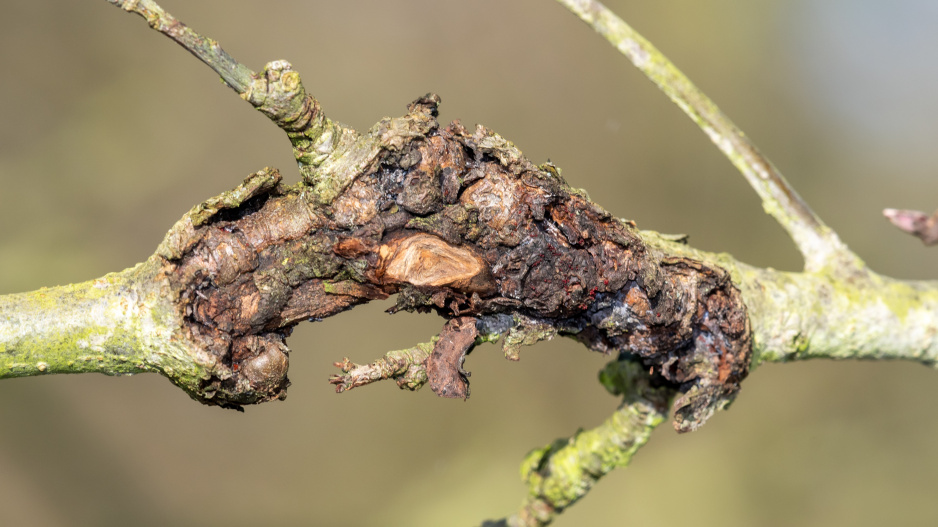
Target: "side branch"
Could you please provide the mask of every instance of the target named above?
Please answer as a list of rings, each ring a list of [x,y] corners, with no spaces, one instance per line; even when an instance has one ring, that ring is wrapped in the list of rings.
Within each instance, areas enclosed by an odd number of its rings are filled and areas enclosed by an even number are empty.
[[[847,272],[863,268],[863,264],[838,237],[810,208],[778,170],[740,129],[663,54],[647,40],[606,7],[594,0],[557,0],[575,14],[611,43],[654,83],[702,129],[712,141],[744,176],[762,200],[764,210],[778,221],[795,242],[805,261],[805,271],[816,271],[826,268],[843,269]]]
[[[521,464],[522,477],[528,485],[528,494],[517,514],[497,522],[486,522],[483,527],[541,527],[549,524],[568,507],[586,495],[600,479],[616,468],[627,466],[636,452],[647,442],[653,430],[665,420],[667,407],[674,391],[661,387],[653,387],[647,372],[641,364],[631,360],[621,359],[610,362],[600,373],[600,381],[614,395],[623,395],[623,403],[605,422],[593,429],[580,431],[568,439],[560,439],[545,447],[532,451]]]
[[[433,339],[430,343],[421,343],[409,349],[387,352],[385,356],[369,364],[357,364],[352,362],[347,358],[333,364],[341,369],[342,373],[331,376],[329,382],[336,386],[336,392],[340,393],[358,387],[382,380],[395,379],[400,389],[417,390],[427,383],[428,379],[425,363],[432,352],[437,339]]]
[[[151,0],[106,0],[112,4],[118,6],[126,11],[135,13],[145,18],[151,27],[175,41],[220,75],[227,85],[240,94],[244,93],[250,85],[255,74],[251,69],[237,61],[221,48],[216,41],[202,36],[165,11],[155,2]]]
[[[307,181],[315,180],[315,170],[337,150],[342,151],[357,139],[355,131],[332,121],[325,116],[317,100],[306,92],[299,75],[287,61],[273,61],[259,74],[237,61],[221,48],[217,42],[196,32],[165,11],[154,0],[106,0],[111,4],[142,16],[152,28],[167,36],[187,50],[221,76],[225,83],[286,132],[291,141],[300,172]]]

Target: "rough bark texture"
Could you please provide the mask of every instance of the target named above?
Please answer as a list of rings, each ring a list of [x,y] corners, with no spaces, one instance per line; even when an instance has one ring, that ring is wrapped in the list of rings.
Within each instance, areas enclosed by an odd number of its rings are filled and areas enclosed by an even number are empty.
[[[692,430],[734,397],[748,370],[750,351],[748,319],[738,291],[723,270],[681,257],[659,259],[646,249],[632,225],[613,217],[566,184],[552,165],[533,166],[512,144],[481,126],[471,133],[457,122],[440,129],[435,120],[438,98],[431,94],[414,102],[407,117],[383,120],[361,142],[362,173],[344,180],[311,180],[284,189],[275,170],[259,171],[232,193],[236,198],[208,203],[174,228],[161,249],[192,339],[218,359],[220,373],[205,382],[205,402],[233,407],[286,396],[288,353],[284,341],[293,326],[304,319],[327,317],[369,300],[398,294],[395,310],[433,310],[451,321],[427,362],[430,385],[437,394],[455,397],[469,396],[461,360],[476,338],[489,340],[505,334],[507,355],[517,359],[517,346],[559,334],[572,335],[596,351],[629,353],[639,357],[659,384],[677,387],[682,393],[675,404],[675,425],[680,431]]]
[[[432,392],[442,397],[467,399],[469,395],[468,378],[471,374],[463,369],[463,365],[466,355],[474,345],[477,335],[476,320],[470,317],[457,317],[447,322],[442,331],[433,351],[426,361],[426,369]]]

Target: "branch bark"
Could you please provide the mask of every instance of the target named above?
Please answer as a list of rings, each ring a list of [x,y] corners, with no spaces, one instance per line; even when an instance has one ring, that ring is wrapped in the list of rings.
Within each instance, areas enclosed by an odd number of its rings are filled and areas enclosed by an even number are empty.
[[[613,395],[623,395],[623,403],[603,424],[591,430],[582,430],[569,439],[561,439],[530,453],[522,464],[522,476],[529,488],[528,496],[517,514],[500,521],[483,523],[489,527],[538,527],[550,524],[558,515],[588,493],[595,483],[615,468],[627,466],[633,456],[648,440],[652,431],[666,419],[667,407],[674,392],[666,388],[653,386],[640,363],[628,360],[610,362],[600,373],[600,380]]]
[[[557,0],[561,4],[588,24],[624,55],[684,112],[688,115],[742,174],[761,199],[765,212],[777,220],[789,234],[804,258],[806,271],[817,271],[827,268],[836,272],[850,273],[855,270],[862,271],[865,265],[810,208],[774,165],[738,127],[663,54],[650,42],[597,0]]]
[[[534,452],[525,463],[524,475],[531,489],[527,502],[509,524],[542,525],[582,496],[610,469],[626,464],[673,404],[675,429],[692,431],[734,399],[750,369],[760,364],[818,357],[908,359],[934,366],[938,358],[938,283],[894,280],[871,273],[805,205],[774,168],[726,117],[644,39],[610,20],[607,12],[577,1],[582,16],[608,33],[714,140],[754,184],[769,211],[786,226],[807,259],[805,274],[749,267],[724,254],[707,253],[615,217],[566,184],[553,164],[532,165],[510,142],[481,126],[470,132],[457,121],[443,128],[435,121],[440,98],[431,94],[415,100],[401,118],[385,119],[361,134],[328,120],[288,63],[277,60],[258,75],[148,1],[110,1],[138,14],[211,66],[228,84],[289,134],[304,180],[293,187],[284,186],[277,170],[267,168],[251,175],[237,188],[197,205],[172,227],[152,258],[134,268],[89,282],[0,298],[0,377],[96,371],[110,374],[161,373],[202,403],[232,408],[286,397],[289,354],[285,339],[301,320],[326,318],[368,301],[397,295],[396,309],[436,312],[448,321],[437,339],[363,366],[345,359],[331,382],[341,391],[383,379],[396,379],[401,387],[415,389],[428,382],[439,396],[469,397],[463,360],[476,343],[502,339],[506,357],[517,361],[521,347],[560,335],[575,338],[594,350],[614,356],[603,381],[624,404],[604,425]]]

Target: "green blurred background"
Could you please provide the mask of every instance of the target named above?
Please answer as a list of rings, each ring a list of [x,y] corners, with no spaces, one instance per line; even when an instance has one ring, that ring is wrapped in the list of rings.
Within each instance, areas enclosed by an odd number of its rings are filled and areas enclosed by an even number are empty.
[[[7,525],[362,525],[467,526],[514,511],[523,495],[517,465],[528,450],[598,423],[618,404],[594,380],[605,359],[569,341],[556,341],[527,348],[520,363],[507,363],[494,345],[481,347],[469,358],[473,397],[466,403],[406,392],[386,383],[336,396],[326,380],[343,355],[362,362],[427,339],[442,326],[433,315],[384,315],[387,303],[362,307],[321,323],[301,325],[290,340],[292,386],[288,400],[250,408],[243,414],[198,405],[161,377],[56,376],[0,381],[0,523]],[[615,214],[657,231],[687,233],[698,248],[728,252],[749,263],[796,271],[801,260],[780,228],[764,215],[753,191],[699,131],[607,44],[550,0],[226,2],[167,0],[163,6],[256,70],[271,59],[290,59],[330,116],[363,130],[385,115],[400,115],[413,98],[433,90],[444,99],[441,119],[483,123],[516,143],[536,163],[549,158],[563,169],[565,177]],[[222,85],[212,72],[145,24],[101,2],[4,2],[0,39],[0,294],[90,279],[146,259],[175,220],[193,204],[227,189],[264,165],[278,166],[290,183],[298,179],[287,140],[278,129]],[[877,271],[900,278],[934,279],[938,252],[892,229],[879,213],[883,207],[938,208],[938,5],[929,0],[623,1],[608,4],[666,53],[758,143],[821,216]],[[938,433],[938,372],[908,363],[815,362],[766,366],[752,373],[733,408],[696,433],[679,436],[664,425],[626,470],[613,473],[556,525],[870,526],[938,524],[938,462],[933,439]]]

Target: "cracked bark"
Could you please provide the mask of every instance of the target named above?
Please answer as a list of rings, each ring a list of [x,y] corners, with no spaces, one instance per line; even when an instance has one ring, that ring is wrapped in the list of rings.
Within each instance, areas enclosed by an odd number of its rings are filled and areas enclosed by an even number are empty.
[[[468,398],[468,379],[461,362],[478,337],[488,341],[513,332],[506,348],[511,358],[518,358],[515,344],[558,334],[573,336],[594,350],[608,354],[628,353],[640,358],[658,385],[673,387],[681,392],[675,403],[675,428],[692,431],[733,398],[748,370],[751,353],[749,322],[740,294],[724,270],[694,259],[649,252],[634,226],[613,217],[566,184],[554,166],[530,164],[510,143],[481,126],[471,133],[457,122],[443,128],[434,121],[439,98],[430,94],[412,103],[406,117],[381,121],[361,143],[367,149],[380,145],[360,175],[351,179],[327,202],[307,184],[284,187],[276,170],[266,170],[250,176],[223,206],[202,207],[197,219],[174,229],[158,252],[185,323],[187,338],[212,357],[214,370],[192,395],[204,403],[232,407],[284,397],[288,386],[286,337],[297,322],[331,316],[361,303],[397,294],[396,310],[434,311],[449,320],[425,366],[431,389],[440,396]],[[333,380],[346,389],[362,382],[345,382]]]

